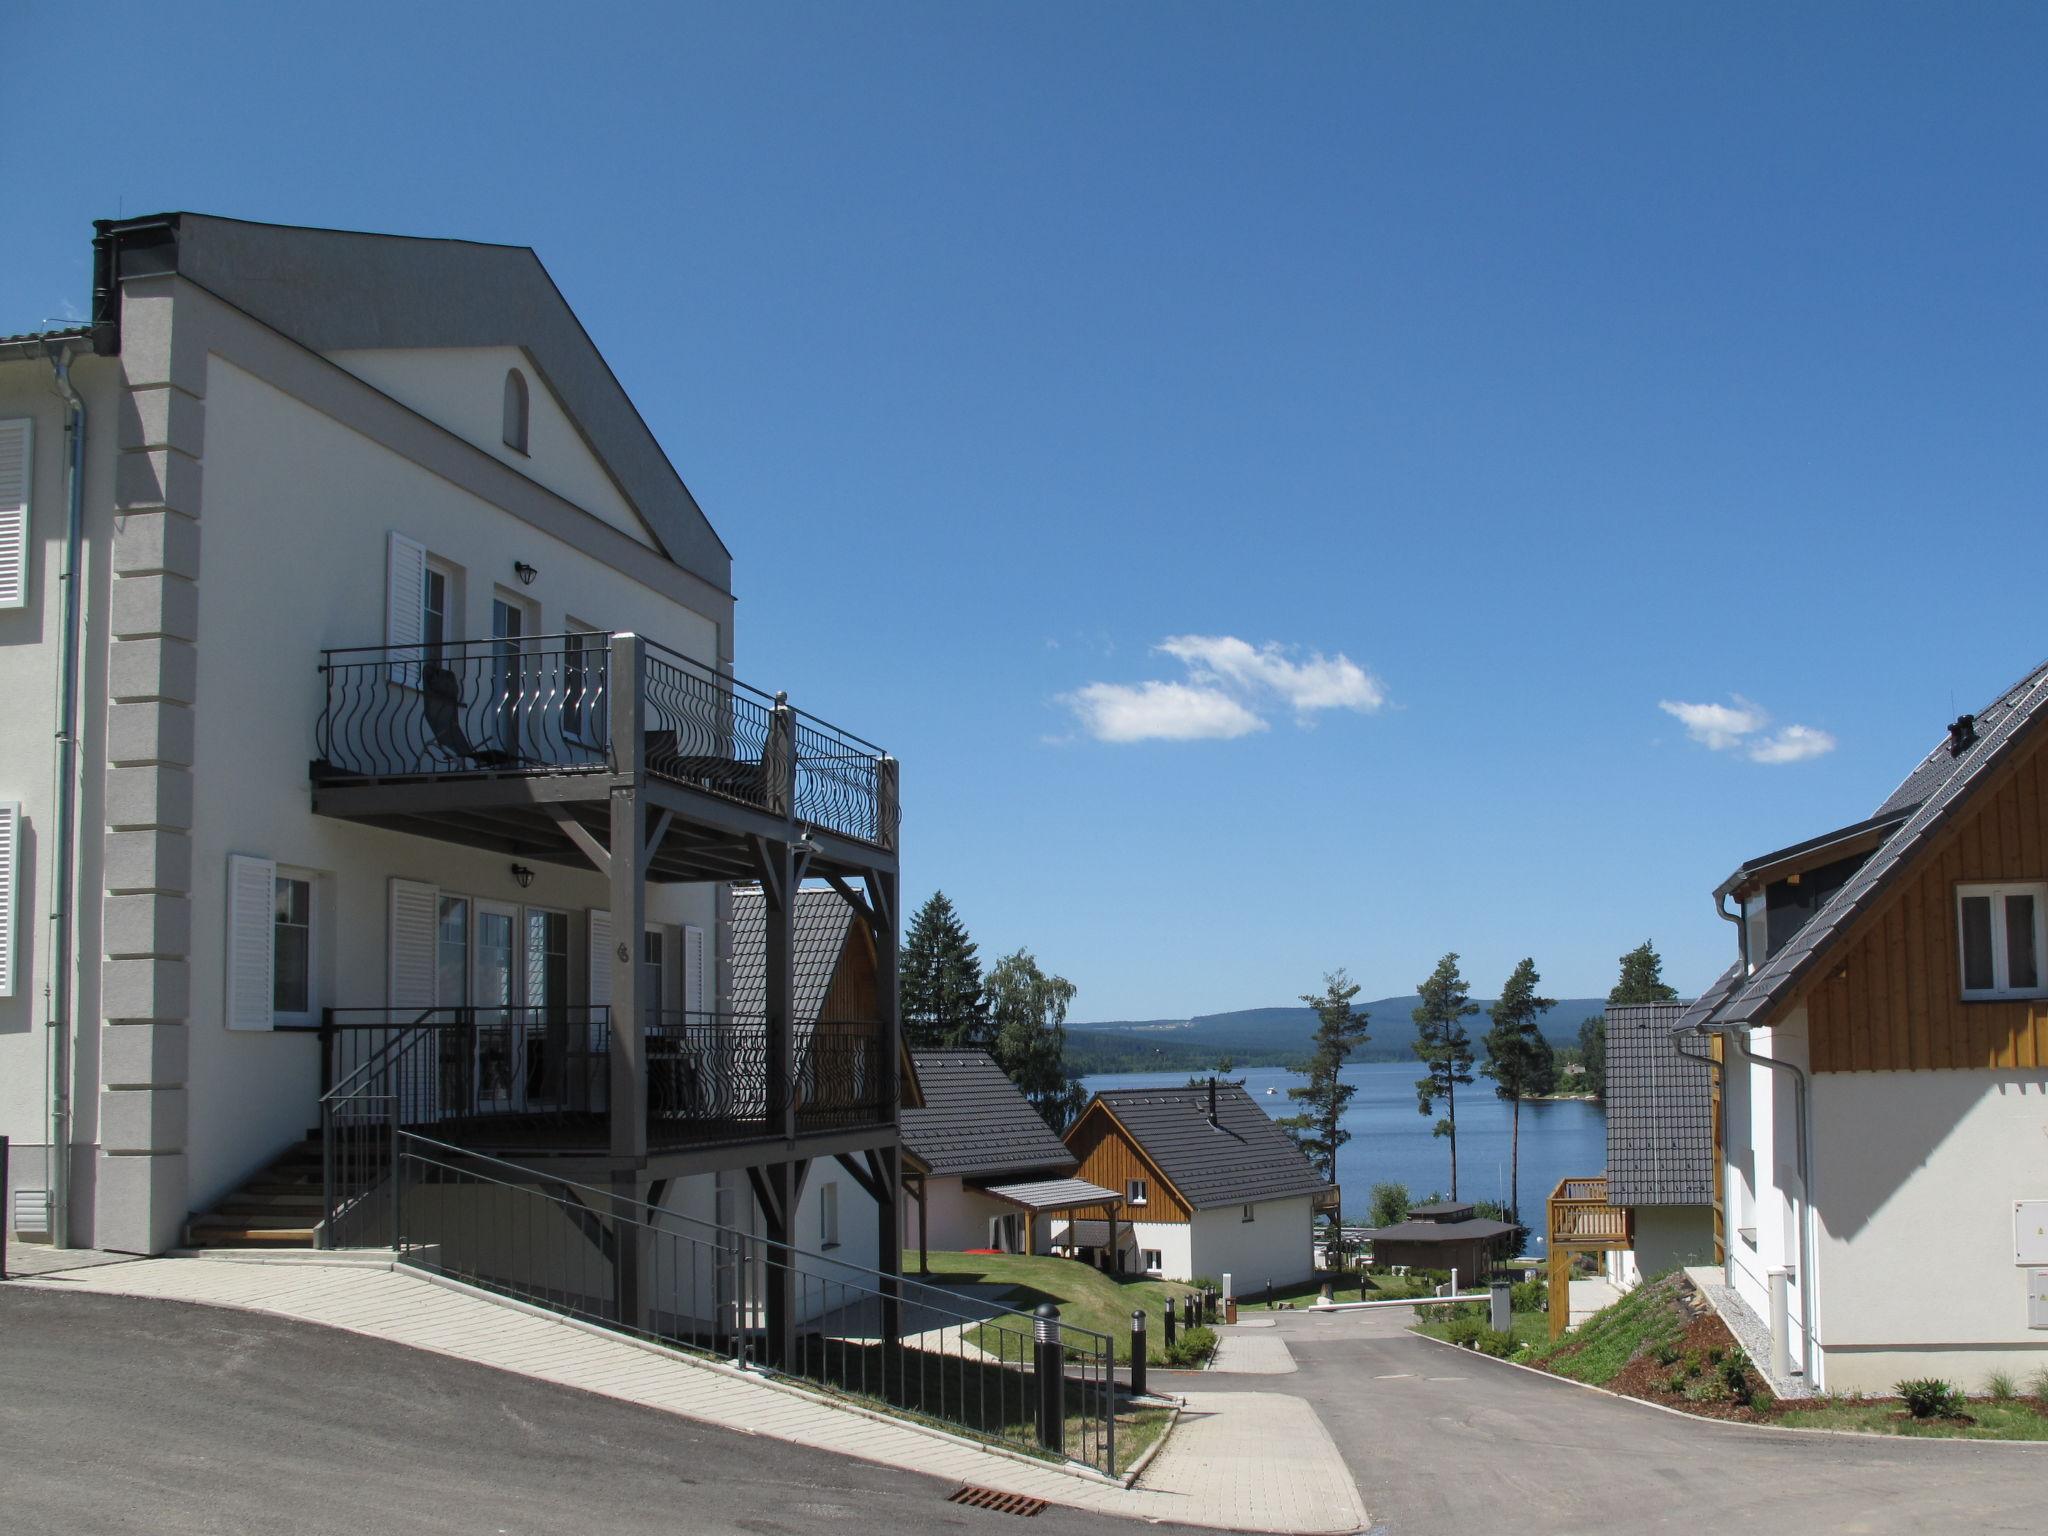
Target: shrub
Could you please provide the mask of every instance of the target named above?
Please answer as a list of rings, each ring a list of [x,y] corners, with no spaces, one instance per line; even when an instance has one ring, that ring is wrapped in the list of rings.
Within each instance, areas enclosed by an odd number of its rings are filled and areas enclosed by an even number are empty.
[[[1738,1349],[1722,1358],[1719,1366],[1722,1384],[1733,1402],[1745,1407],[1752,1405],[1754,1398],[1754,1385],[1744,1352]]]
[[[1921,1420],[1957,1416],[1962,1412],[1963,1398],[1958,1388],[1944,1380],[1926,1378],[1899,1381],[1895,1386],[1895,1392],[1904,1402],[1913,1418]]]
[[[1213,1351],[1216,1343],[1216,1334],[1210,1327],[1198,1325],[1181,1331],[1173,1344],[1163,1352],[1167,1364],[1177,1368],[1192,1368],[1204,1362]]]
[[[1482,1327],[1472,1341],[1471,1347],[1482,1353],[1497,1358],[1507,1358],[1516,1352],[1519,1346],[1512,1333],[1494,1330],[1489,1327]]]
[[[1535,1279],[1515,1283],[1510,1290],[1511,1311],[1518,1313],[1541,1313],[1548,1309],[1548,1286],[1545,1280]]]
[[[2048,1406],[2048,1367],[2044,1367],[2029,1378],[2028,1386],[2030,1395]]]
[[[1995,1371],[1987,1377],[1985,1391],[1988,1398],[1996,1402],[2008,1402],[2017,1395],[2015,1379],[2009,1374],[2002,1371]]]
[[[1653,1352],[1653,1358],[1656,1364],[1662,1367],[1669,1367],[1675,1364],[1680,1357],[1680,1352],[1675,1344],[1667,1342],[1657,1346]]]

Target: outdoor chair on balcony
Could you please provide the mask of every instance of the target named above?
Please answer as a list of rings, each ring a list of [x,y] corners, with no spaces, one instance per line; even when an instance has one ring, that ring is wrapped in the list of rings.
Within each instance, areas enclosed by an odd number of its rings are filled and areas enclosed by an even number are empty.
[[[452,670],[444,666],[429,664],[422,668],[421,688],[425,718],[437,753],[454,761],[456,767],[471,766],[488,769],[501,769],[527,766],[531,760],[510,749],[477,746],[469,739],[462,722],[462,702],[459,682]]]

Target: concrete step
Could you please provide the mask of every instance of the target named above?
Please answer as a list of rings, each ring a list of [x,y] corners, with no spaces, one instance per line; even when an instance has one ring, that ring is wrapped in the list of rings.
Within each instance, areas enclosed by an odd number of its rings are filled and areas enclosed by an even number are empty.
[[[270,1228],[193,1227],[187,1231],[188,1244],[201,1248],[260,1248],[279,1247],[312,1249],[314,1234],[312,1227]]]
[[[316,1224],[317,1212],[310,1215],[290,1212],[264,1211],[237,1213],[215,1211],[191,1218],[187,1223],[188,1232],[202,1233],[217,1230],[278,1230],[289,1231],[308,1230]]]

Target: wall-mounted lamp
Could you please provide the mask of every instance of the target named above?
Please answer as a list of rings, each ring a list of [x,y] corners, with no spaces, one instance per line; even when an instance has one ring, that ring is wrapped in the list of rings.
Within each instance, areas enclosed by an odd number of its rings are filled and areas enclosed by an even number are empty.
[[[530,586],[537,577],[538,572],[535,566],[522,560],[514,562],[514,570],[515,574],[522,585]]]
[[[516,883],[523,889],[531,886],[535,877],[535,871],[531,868],[515,862],[511,867],[511,874]]]

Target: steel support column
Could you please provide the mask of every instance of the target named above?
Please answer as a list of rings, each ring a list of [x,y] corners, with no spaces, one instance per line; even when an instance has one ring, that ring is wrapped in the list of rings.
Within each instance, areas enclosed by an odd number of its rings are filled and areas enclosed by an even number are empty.
[[[639,948],[646,921],[646,844],[641,791],[644,784],[642,658],[640,638],[627,632],[612,637],[609,664],[611,687],[609,700],[612,762],[616,771],[610,790],[609,878],[611,911],[610,1102],[611,1151],[614,1158],[639,1164],[645,1158],[647,1145],[647,1077],[644,1067],[645,1020],[642,1009]]]

